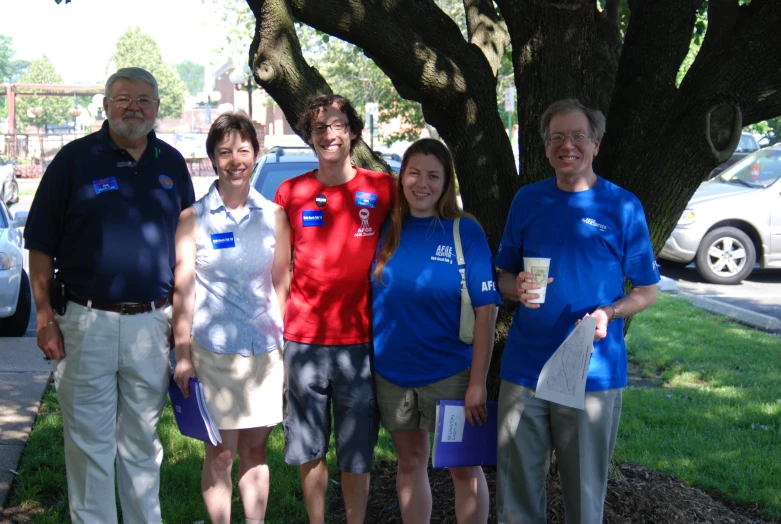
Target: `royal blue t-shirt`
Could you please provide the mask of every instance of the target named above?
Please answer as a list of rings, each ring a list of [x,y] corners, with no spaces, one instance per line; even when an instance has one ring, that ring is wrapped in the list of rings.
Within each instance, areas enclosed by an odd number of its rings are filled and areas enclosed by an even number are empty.
[[[418,387],[436,382],[461,372],[469,367],[472,361],[472,345],[459,341],[461,297],[461,278],[458,266],[453,235],[453,220],[409,216],[404,223],[398,248],[383,270],[381,283],[372,276],[374,365],[377,373],[390,382],[403,387]],[[473,307],[502,303],[495,285],[492,255],[484,233],[474,219],[462,218],[460,222],[460,235],[466,266],[466,281]]]
[[[610,304],[624,296],[623,283],[626,276],[636,287],[656,284],[660,278],[642,205],[633,194],[598,176],[597,184],[591,189],[579,192],[560,191],[553,178],[521,188],[514,198],[497,258],[497,268],[516,274],[523,270],[523,257],[543,257],[551,259],[549,273],[554,280],[547,288],[545,303],[538,310],[519,306],[515,312],[502,359],[501,379],[536,389],[539,373],[548,359],[573,329],[577,321],[600,306]],[[623,331],[623,318],[608,324],[608,336],[595,344],[589,367],[586,390],[595,391],[624,387],[627,382],[627,359]]]
[[[105,302],[151,302],[167,295],[173,290],[173,269],[175,262],[175,233],[180,212],[194,203],[193,185],[184,159],[176,149],[156,137],[153,130],[147,136],[148,144],[138,163],[126,150],[118,147],[110,138],[107,120],[99,131],[65,145],[55,157],[43,176],[31,207],[24,234],[26,247],[52,256],[59,278],[67,284],[71,292],[88,299]]]

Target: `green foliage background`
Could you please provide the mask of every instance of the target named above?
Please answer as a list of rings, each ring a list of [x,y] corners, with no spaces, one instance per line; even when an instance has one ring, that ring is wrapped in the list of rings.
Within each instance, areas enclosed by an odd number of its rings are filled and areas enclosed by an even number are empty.
[[[175,69],[163,61],[158,44],[148,35],[142,31],[140,27],[137,26],[128,30],[118,38],[116,51],[111,58],[117,68],[130,67],[141,67],[154,75],[159,85],[159,92],[161,100],[159,118],[172,117],[180,117],[183,111],[185,98],[186,86]]]
[[[36,96],[32,97],[17,97],[16,108],[16,121],[17,129],[22,130],[30,123],[39,127],[46,124],[51,125],[59,125],[69,121],[68,110],[74,107],[73,100],[67,97]],[[52,84],[63,83],[62,77],[45,54],[43,57],[32,62],[27,70],[18,81],[22,83],[47,83]],[[42,115],[32,120],[27,115],[28,109],[39,107],[43,109]],[[20,92],[37,92],[33,90],[20,90]]]

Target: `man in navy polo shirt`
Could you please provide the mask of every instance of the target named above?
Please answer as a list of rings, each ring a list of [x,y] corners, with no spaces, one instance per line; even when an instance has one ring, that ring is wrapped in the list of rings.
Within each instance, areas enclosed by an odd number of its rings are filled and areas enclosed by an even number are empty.
[[[179,214],[194,202],[194,192],[185,161],[178,151],[157,138],[153,130],[160,103],[156,78],[141,68],[122,68],[107,80],[103,105],[108,117],[100,131],[65,145],[46,170],[31,208],[25,232],[26,245],[30,251],[30,274],[37,310],[37,342],[47,359],[54,360],[55,383],[63,415],[66,464],[70,513],[73,523],[117,522],[114,482],[115,463],[124,523],[161,522],[158,492],[162,447],[155,431],[164,405],[169,378],[170,296],[173,287],[174,235]]]

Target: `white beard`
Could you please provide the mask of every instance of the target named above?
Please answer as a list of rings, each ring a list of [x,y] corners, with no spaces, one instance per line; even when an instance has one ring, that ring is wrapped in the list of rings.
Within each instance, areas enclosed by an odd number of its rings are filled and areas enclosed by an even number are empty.
[[[154,126],[154,121],[150,122],[146,120],[144,114],[139,111],[125,111],[119,119],[115,120],[109,119],[109,126],[114,133],[125,138],[132,139],[137,139],[149,133]],[[129,123],[122,120],[126,116],[138,117],[143,119],[143,123]]]

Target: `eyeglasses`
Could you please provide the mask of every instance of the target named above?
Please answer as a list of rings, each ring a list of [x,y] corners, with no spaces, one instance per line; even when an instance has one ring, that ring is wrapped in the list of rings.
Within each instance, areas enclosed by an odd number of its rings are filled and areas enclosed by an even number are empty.
[[[573,145],[581,146],[585,145],[590,141],[591,137],[587,134],[579,133],[569,135],[558,133],[553,133],[546,140],[547,145],[560,146],[564,144],[568,137]]]
[[[132,98],[125,96],[120,96],[116,98],[108,97],[118,108],[126,108],[130,106],[134,100]],[[159,100],[159,99],[150,98],[145,96],[143,96],[136,99],[135,100],[136,103],[139,108],[144,109],[150,108],[153,104]]]
[[[340,133],[346,130],[349,126],[349,124],[344,122],[335,122],[329,125],[321,124],[317,124],[313,125],[310,129],[312,134],[319,135],[325,133],[327,128],[329,128],[336,133]]]

